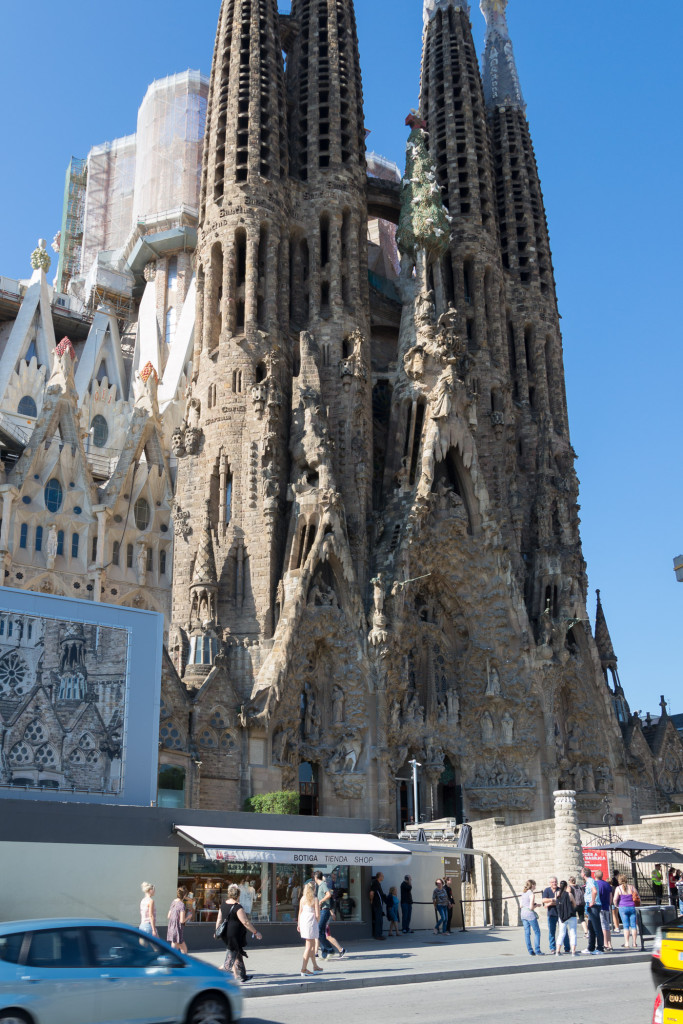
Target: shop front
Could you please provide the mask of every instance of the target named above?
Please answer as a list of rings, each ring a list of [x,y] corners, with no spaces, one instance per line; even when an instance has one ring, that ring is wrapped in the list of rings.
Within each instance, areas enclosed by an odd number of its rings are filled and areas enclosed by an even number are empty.
[[[318,869],[326,875],[333,890],[337,921],[340,926],[359,925],[367,915],[367,902],[362,895],[368,890],[372,873],[390,867],[402,867],[407,872],[412,853],[399,845],[371,835],[353,833],[309,832],[174,825],[183,848],[179,854],[178,885],[188,888],[188,903],[194,911],[194,928],[204,925],[202,937],[214,926],[222,900],[226,898],[228,885],[239,885],[241,904],[255,924],[279,926],[278,941],[296,940],[296,924],[302,887]],[[188,942],[195,943],[188,934]]]

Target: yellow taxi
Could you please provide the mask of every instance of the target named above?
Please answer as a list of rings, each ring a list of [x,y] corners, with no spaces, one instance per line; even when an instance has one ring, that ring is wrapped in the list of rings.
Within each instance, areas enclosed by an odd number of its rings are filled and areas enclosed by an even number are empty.
[[[680,975],[683,980],[683,934],[683,918],[679,917],[674,924],[659,927],[656,932],[652,954],[651,969],[656,984],[667,984],[674,975]]]
[[[652,1020],[652,1024],[683,1024],[683,972],[673,976],[665,983],[660,985],[656,994]]]

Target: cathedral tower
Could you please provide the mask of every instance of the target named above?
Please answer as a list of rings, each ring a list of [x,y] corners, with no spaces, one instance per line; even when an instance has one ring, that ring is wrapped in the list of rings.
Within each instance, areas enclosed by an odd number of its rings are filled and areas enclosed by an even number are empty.
[[[288,319],[289,200],[284,67],[276,0],[224,0],[220,13],[208,103],[200,205],[200,226],[197,250],[197,303],[193,374],[184,425],[174,436],[175,453],[180,457],[176,494],[179,514],[189,513],[193,532],[180,537],[175,549],[173,622],[184,631],[256,638],[272,635],[275,595],[285,539],[279,518],[287,471],[287,396],[292,360]],[[194,567],[210,532],[217,573],[217,595],[212,614],[200,623],[192,612]],[[216,653],[217,643],[193,643],[190,650]],[[213,660],[213,653],[202,661],[206,674]],[[206,530],[201,527],[208,507]]]

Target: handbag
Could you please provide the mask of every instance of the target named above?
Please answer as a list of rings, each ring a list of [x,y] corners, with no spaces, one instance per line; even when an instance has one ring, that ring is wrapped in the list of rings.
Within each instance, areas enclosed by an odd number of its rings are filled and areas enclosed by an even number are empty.
[[[215,931],[214,935],[215,939],[220,939],[224,941],[227,930],[228,920],[227,918],[222,920],[220,924]]]
[[[635,907],[641,907],[641,898],[638,892],[633,888],[632,893],[633,902]]]

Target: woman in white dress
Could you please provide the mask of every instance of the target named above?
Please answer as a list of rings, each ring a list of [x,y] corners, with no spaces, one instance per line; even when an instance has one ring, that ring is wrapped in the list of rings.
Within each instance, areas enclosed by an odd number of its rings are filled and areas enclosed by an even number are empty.
[[[312,881],[308,881],[304,887],[299,904],[297,927],[301,937],[305,940],[305,946],[301,971],[301,977],[309,976],[322,971],[322,967],[317,964],[315,951],[319,930],[320,907],[316,894],[316,884]],[[313,968],[312,972],[306,968],[310,959]]]

